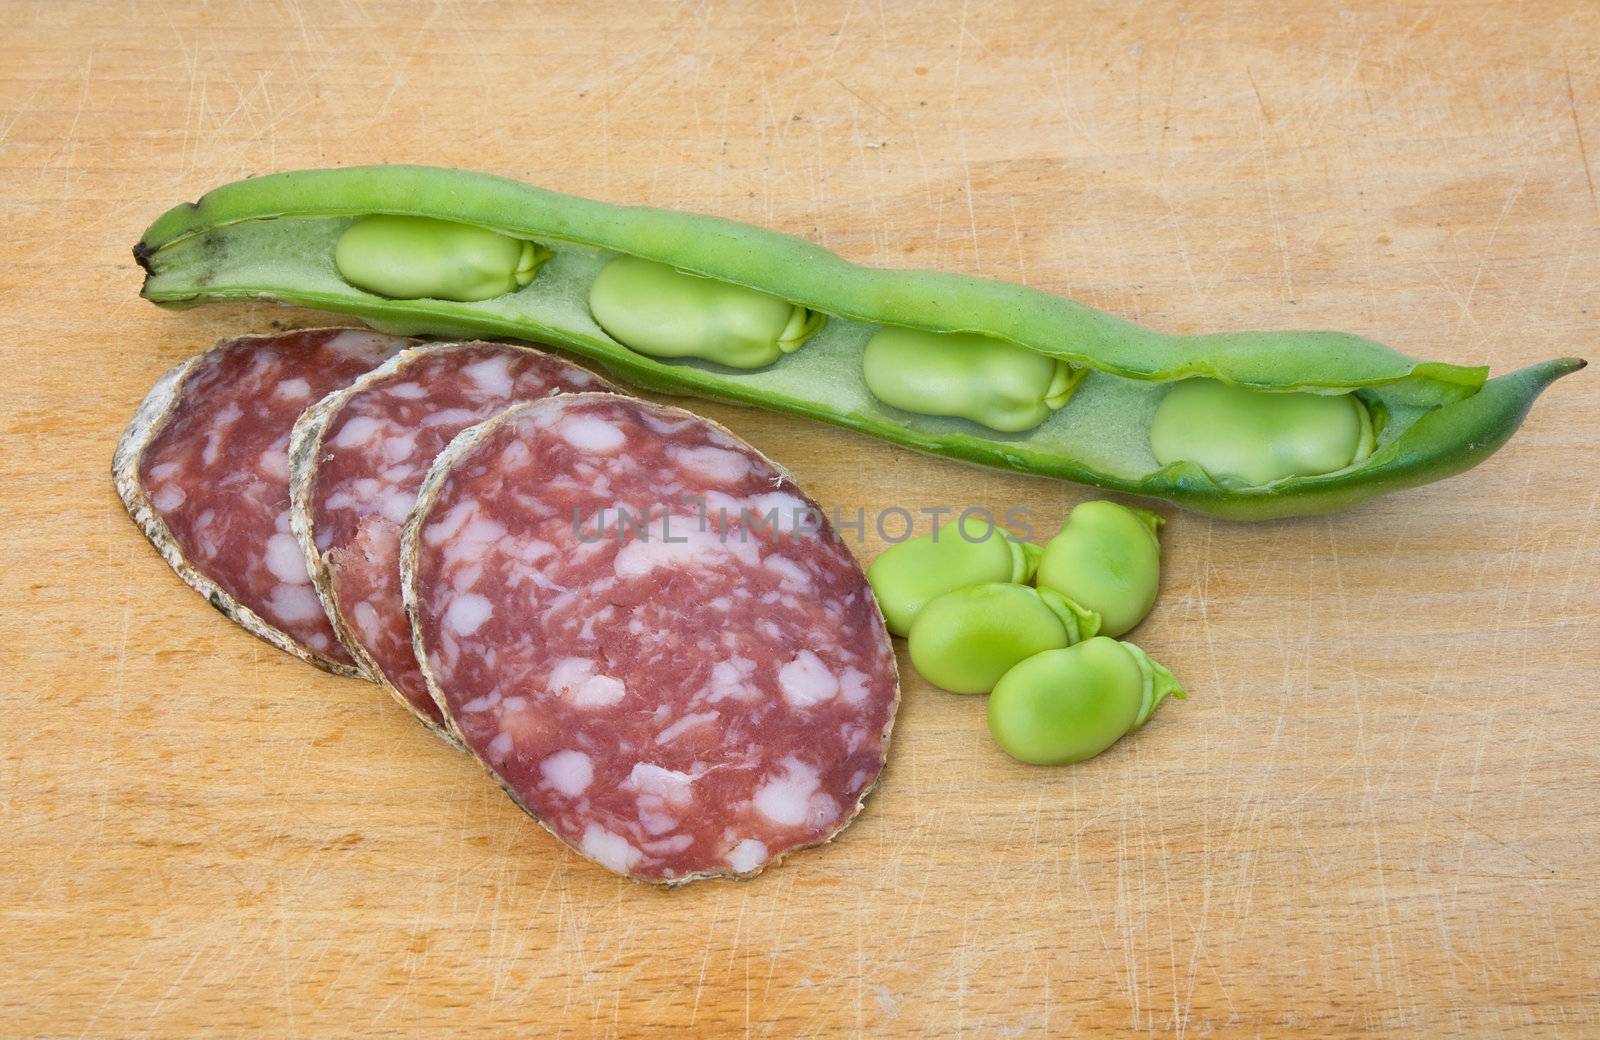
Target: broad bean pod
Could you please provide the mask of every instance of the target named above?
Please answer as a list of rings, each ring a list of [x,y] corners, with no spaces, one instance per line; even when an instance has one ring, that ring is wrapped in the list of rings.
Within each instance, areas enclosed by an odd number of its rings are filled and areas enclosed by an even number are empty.
[[[1366,338],[1334,332],[1267,332],[1178,335],[1152,330],[1061,297],[995,281],[935,272],[866,269],[804,240],[713,217],[596,202],[467,171],[385,165],[283,173],[227,184],[158,218],[134,249],[147,274],[142,295],[165,306],[262,298],[350,315],[390,332],[527,339],[567,348],[641,388],[745,403],[816,418],[931,453],[1170,501],[1188,509],[1238,519],[1259,519],[1330,511],[1461,472],[1486,458],[1511,436],[1536,398],[1551,382],[1583,366],[1576,357],[1552,360],[1485,382],[1486,369],[1415,360]],[[1152,422],[1171,383],[1196,377],[1258,391],[1351,394],[1387,417],[1370,454],[1338,469],[1253,483],[1210,472],[1193,458],[1161,463],[1152,445]],[[828,319],[803,348],[760,368],[734,369],[699,358],[657,358],[625,346],[598,325],[586,304],[596,278],[617,256],[630,256],[759,293]],[[862,370],[866,343],[882,328],[980,335],[1062,361],[1080,381],[1069,402],[1030,430],[1002,433],[957,416],[920,414],[886,405],[869,392]],[[365,290],[341,276],[333,258],[339,240],[357,219],[382,213],[466,224],[550,249],[552,255],[526,287],[486,300],[399,299]]]

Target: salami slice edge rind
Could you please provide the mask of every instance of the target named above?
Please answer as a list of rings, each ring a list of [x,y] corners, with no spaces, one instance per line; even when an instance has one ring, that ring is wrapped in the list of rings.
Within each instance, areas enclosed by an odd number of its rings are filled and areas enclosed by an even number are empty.
[[[371,680],[380,686],[433,733],[453,747],[464,750],[457,733],[422,712],[388,680],[381,666],[358,636],[340,598],[331,558],[316,546],[315,497],[328,429],[351,401],[378,384],[439,353],[490,346],[545,356],[576,368],[571,362],[528,344],[480,340],[425,342],[406,348],[346,386],[326,396],[308,408],[292,428],[289,450],[290,488],[290,526],[304,554],[312,584],[339,641]],[[589,373],[597,386],[618,393],[623,392],[604,377]]]
[[[511,406],[494,416],[459,432],[431,463],[418,492],[417,501],[402,528],[400,557],[402,600],[411,633],[414,654],[430,695],[439,709],[452,741],[470,751],[447,705],[447,701],[437,676],[429,664],[420,626],[420,599],[416,587],[422,520],[440,493],[446,479],[459,460],[474,448],[483,437],[535,402]],[[502,785],[518,806],[543,825],[510,788]],[[474,753],[473,758],[498,781],[499,777]]]
[[[422,530],[428,515],[457,464],[504,424],[516,421],[536,408],[566,405],[589,398],[601,399],[612,395],[586,392],[577,394],[563,394],[513,406],[459,433],[433,461],[419,491],[418,499],[403,528],[400,557],[403,600],[412,635],[414,651],[429,692],[453,734],[521,810],[562,845],[586,860],[597,862],[553,829],[465,740],[455,722],[441,684],[430,663],[423,635],[418,566]],[[887,767],[891,736],[902,695],[896,655],[888,655],[888,666],[894,678],[894,692],[881,733],[883,764],[831,830],[814,841],[795,846],[746,872],[719,870],[695,872],[668,878],[642,877],[631,873],[624,875],[636,883],[672,888],[705,879],[748,880],[779,864],[791,854],[831,843],[858,817]],[[804,500],[812,502],[787,472],[720,423],[690,411],[657,402],[643,402],[664,412],[707,425],[739,443],[779,473]],[[883,613],[872,598],[881,623]]]
[[[271,336],[231,337],[175,365],[162,376],[144,398],[118,442],[113,458],[112,474],[115,487],[131,519],[180,578],[223,615],[258,638],[325,671],[342,677],[365,678],[361,671],[309,648],[240,602],[188,560],[175,537],[146,495],[139,475],[144,452],[160,432],[181,398],[187,379],[210,354],[240,340],[276,338]]]
[[[339,642],[355,661],[363,676],[383,687],[404,704],[404,700],[383,681],[379,668],[352,631],[333,594],[331,565],[326,556],[316,548],[310,516],[310,497],[314,488],[319,454],[329,422],[354,392],[377,374],[390,372],[395,362],[421,348],[410,347],[398,353],[377,368],[370,370],[342,389],[333,391],[307,408],[292,427],[289,449],[290,527],[304,554],[312,584]],[[431,720],[423,719],[432,729]]]

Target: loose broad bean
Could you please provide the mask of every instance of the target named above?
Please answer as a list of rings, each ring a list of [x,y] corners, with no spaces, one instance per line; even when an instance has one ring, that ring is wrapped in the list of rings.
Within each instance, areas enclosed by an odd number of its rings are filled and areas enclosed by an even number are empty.
[[[1022,432],[1039,426],[1050,413],[1064,406],[1085,370],[1075,370],[1063,361],[998,339],[969,333],[935,333],[891,326],[872,335],[863,354],[863,377],[870,392],[883,403],[918,414],[964,418],[1001,432]]]
[[[1101,633],[1116,637],[1132,629],[1150,612],[1159,590],[1160,548],[1157,531],[1164,519],[1154,513],[1108,501],[1089,501],[1074,507],[1061,531],[1044,547],[1035,579],[1040,588],[1049,588],[1101,616]]]
[[[1183,460],[1199,464],[1213,479],[1259,486],[1290,477],[1322,475],[1344,469],[1371,456],[1375,443],[1375,427],[1370,411],[1357,395],[1255,391],[1203,378],[1179,381],[1166,393],[1156,411],[1150,437],[1153,454],[1163,466]]]
[[[660,263],[624,255],[607,264],[592,283],[588,301],[592,318],[616,341],[637,352],[663,358],[700,358],[738,369],[762,368],[804,344],[824,323],[825,315],[745,287],[688,273]]]
[[[933,598],[970,585],[994,582],[1025,583],[1032,579],[1039,559],[1039,546],[1015,540],[993,528],[986,531],[984,537],[967,537],[969,527],[959,524],[940,533],[910,539],[885,549],[868,568],[867,576],[892,635],[906,637],[917,614]]]
[[[334,263],[341,277],[351,285],[377,295],[399,300],[436,299],[463,302],[483,301],[502,296],[528,284],[551,252],[531,241],[512,237],[480,226],[414,216],[378,215],[359,218],[342,233],[334,248]]]
[[[1011,583],[986,583],[953,590],[928,601],[912,622],[908,638],[909,655],[918,672],[934,685],[956,694],[988,693],[1002,676],[1020,661],[1044,651],[1069,646],[1097,633],[1100,618],[1054,592]]]
[[[1004,751],[1023,762],[1044,765],[1082,761],[1103,752],[1127,733],[1140,728],[1168,695],[1186,700],[1187,695],[1170,673],[1133,644],[1098,636],[1067,648],[1047,651],[1023,660],[998,680],[987,706],[990,734]]]

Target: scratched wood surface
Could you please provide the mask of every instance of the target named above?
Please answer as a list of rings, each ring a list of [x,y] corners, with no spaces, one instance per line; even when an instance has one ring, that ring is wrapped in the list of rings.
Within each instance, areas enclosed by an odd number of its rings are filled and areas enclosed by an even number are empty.
[[[930,266],[1014,279],[1171,329],[1320,326],[1358,330],[1424,356],[1510,367],[1563,353],[1595,354],[1600,301],[1600,9],[1591,3],[1279,4],[734,2],[554,4],[39,2],[0,5],[7,41],[0,64],[0,697],[0,1036],[17,1037],[513,1035],[586,1036],[1599,1036],[1600,730],[1600,397],[1593,371],[1558,384],[1511,445],[1472,474],[1333,517],[1248,527],[1177,514],[1166,528],[1164,598],[1137,637],[1194,691],[1126,744],[1077,769],[1024,769],[991,747],[978,701],[941,694],[909,675],[889,769],[863,817],[833,846],[801,855],[757,881],[660,892],[625,883],[557,848],[484,778],[367,685],[324,676],[237,630],[181,585],[123,515],[106,473],[115,437],[150,383],[171,363],[227,334],[317,321],[310,313],[252,305],[168,314],[140,301],[129,246],[163,208],[235,177],[295,167],[407,160],[473,167],[607,199],[708,211],[800,233],[865,263]],[[1047,535],[1084,489],[961,467],[786,417],[705,405],[837,508],[1021,507]]]

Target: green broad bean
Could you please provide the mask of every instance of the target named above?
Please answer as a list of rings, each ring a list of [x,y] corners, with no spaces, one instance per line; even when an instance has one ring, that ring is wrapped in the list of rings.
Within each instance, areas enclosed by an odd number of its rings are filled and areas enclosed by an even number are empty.
[[[1355,394],[1275,393],[1246,389],[1203,378],[1178,382],[1166,393],[1157,409],[1150,434],[1152,452],[1160,463],[1193,462],[1218,481],[1258,486],[1293,477],[1318,476],[1342,470],[1367,459],[1375,448],[1375,425],[1367,405]]]
[[[1106,501],[1089,501],[1074,507],[1061,531],[1044,546],[1036,576],[1038,586],[1055,591],[1102,616],[1101,633],[1116,637],[1134,628],[1152,609],[1159,589],[1160,547],[1157,532],[1164,520],[1155,513]]]
[[[938,333],[890,327],[873,334],[863,353],[863,374],[866,387],[878,400],[899,409],[925,415],[965,418],[1000,432],[1015,433],[1033,429],[1066,403],[1085,371],[1071,368],[1066,362],[992,337],[965,333]]]
[[[1056,593],[1019,584],[985,583],[954,590],[932,599],[916,616],[909,631],[908,648],[915,669],[932,684],[955,694],[987,694],[1001,677],[1020,661],[1047,650],[1066,647],[1096,634],[1100,618]]]
[[[1067,764],[1095,757],[1128,733],[1141,728],[1166,697],[1188,698],[1171,673],[1133,644],[1098,636],[1064,649],[1049,650],[1025,659],[1000,677],[988,702],[988,727],[1000,748],[1022,762],[1041,765]]]
[[[826,316],[752,289],[690,273],[634,256],[621,256],[604,266],[590,287],[588,302],[592,318],[613,339],[634,351],[659,358],[700,358],[738,369],[762,368],[800,347],[821,328]]]
[[[906,637],[917,614],[934,598],[963,587],[991,582],[1026,583],[1033,578],[1039,558],[1039,546],[1016,540],[997,530],[987,530],[983,538],[970,537],[964,524],[953,530],[946,528],[939,536],[924,535],[895,544],[878,556],[867,569],[867,576],[891,634]]]
[[[358,219],[341,234],[334,248],[334,263],[341,277],[352,286],[386,298],[401,300],[435,299],[470,303],[497,298],[529,284],[551,252],[531,241],[512,237],[481,226],[415,216],[379,214]]]
[[[598,363],[619,379],[646,390],[714,399],[806,416],[932,454],[1164,500],[1204,513],[1247,521],[1326,512],[1463,472],[1491,455],[1513,434],[1538,396],[1555,381],[1583,367],[1581,359],[1559,357],[1486,382],[1486,368],[1418,360],[1360,336],[1328,331],[1227,332],[1181,335],[1150,329],[1065,298],[1017,285],[941,272],[876,269],[856,265],[811,242],[737,222],[647,207],[611,205],[469,171],[412,166],[377,166],[284,172],[226,184],[157,218],[133,249],[147,275],[141,294],[166,307],[267,299],[351,315],[391,333],[524,339],[555,346]],[[1341,469],[1256,484],[1216,474],[1186,457],[1163,465],[1152,451],[1152,419],[1172,385],[1199,378],[1260,391],[1358,395],[1374,416],[1384,415],[1383,445]],[[999,432],[972,421],[910,411],[880,401],[865,384],[865,344],[884,328],[977,336],[1017,346],[1086,374],[1059,415],[1018,432]],[[619,254],[788,303],[785,320],[763,326],[781,353],[825,314],[826,322],[804,348],[765,368],[674,362],[632,349],[598,328],[586,304],[596,278]],[[337,244],[355,217],[386,214],[466,225],[548,245],[558,254],[525,289],[479,300],[385,298],[345,281],[334,264]],[[943,390],[909,403],[950,411]],[[440,279],[430,274],[405,292],[432,291]]]

